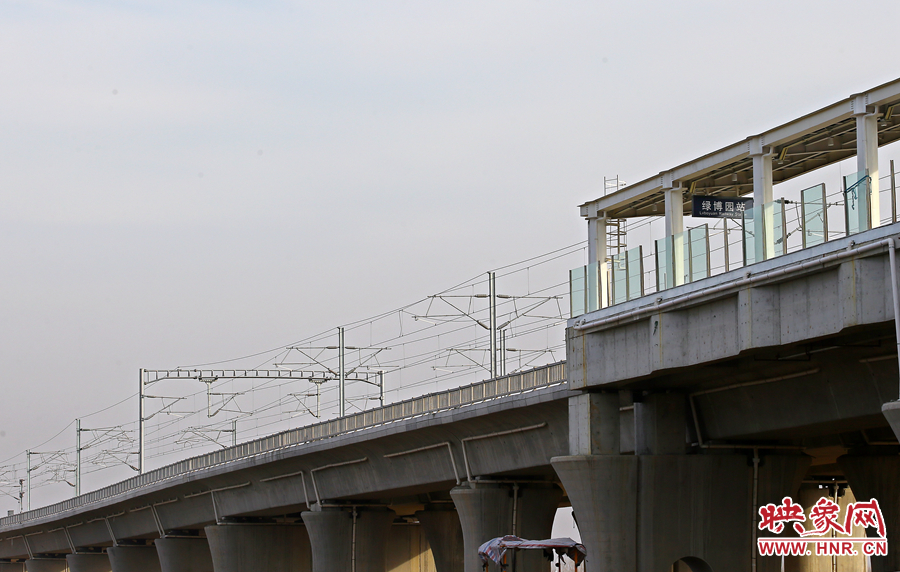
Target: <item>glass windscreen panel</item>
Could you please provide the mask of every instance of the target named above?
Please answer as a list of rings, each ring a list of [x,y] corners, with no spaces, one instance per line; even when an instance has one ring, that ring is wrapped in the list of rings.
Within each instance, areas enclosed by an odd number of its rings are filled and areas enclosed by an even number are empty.
[[[743,229],[742,227],[743,237],[744,266],[757,263],[757,227],[756,222],[761,220],[761,206],[757,206],[744,211],[742,219]],[[761,239],[759,242],[761,247]]]
[[[655,241],[656,284],[657,291],[665,290],[674,286],[674,266],[672,256],[672,236],[668,236]]]
[[[801,191],[802,235],[802,247],[806,248],[827,242],[828,227],[827,222],[827,210],[825,184],[821,184]]]
[[[612,275],[611,279],[612,287],[612,304],[618,304],[628,300],[628,262],[627,253],[620,253],[613,256],[611,262],[612,270],[611,268]]]
[[[870,229],[870,223],[869,185],[865,171],[844,176],[843,182],[844,186],[845,212],[847,234],[850,235]]]
[[[586,306],[585,289],[586,266],[582,266],[569,271],[570,312],[572,318],[582,315],[586,313]]]
[[[771,227],[771,240],[767,240],[767,259],[778,256],[781,256],[787,253],[787,232],[785,216],[785,204],[782,198],[766,205],[769,207],[766,213],[767,219],[767,230]]]
[[[628,299],[630,300],[638,298],[644,295],[643,280],[643,270],[642,247],[641,245],[626,252],[628,279]]]
[[[688,257],[688,269],[689,277],[691,282],[704,278],[709,277],[710,273],[709,248],[709,234],[707,224],[699,227],[691,229],[687,231],[689,240]]]
[[[586,266],[585,287],[585,301],[586,313],[595,311],[600,308],[600,276],[598,263],[593,263]]]

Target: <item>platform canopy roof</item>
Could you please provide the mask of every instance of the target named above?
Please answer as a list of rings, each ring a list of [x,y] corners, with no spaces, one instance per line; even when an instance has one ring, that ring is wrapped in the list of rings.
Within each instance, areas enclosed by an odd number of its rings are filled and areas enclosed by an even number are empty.
[[[623,187],[604,196],[580,205],[581,215],[585,217],[604,216],[618,218],[664,215],[664,188],[680,187],[685,189],[685,213],[690,214],[690,195],[742,196],[753,192],[752,153],[772,153],[773,183],[778,183],[856,155],[856,114],[864,111],[878,113],[878,145],[882,146],[900,140],[900,78],[859,94],[855,94],[819,110],[680,165],[634,184]]]

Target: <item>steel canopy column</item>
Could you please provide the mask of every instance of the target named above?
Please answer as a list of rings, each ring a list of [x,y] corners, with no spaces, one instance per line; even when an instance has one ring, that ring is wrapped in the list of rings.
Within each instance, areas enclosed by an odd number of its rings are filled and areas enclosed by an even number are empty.
[[[214,568],[210,548],[206,538],[162,538],[155,540],[155,544],[162,572],[213,572]]]
[[[607,218],[604,213],[600,213],[596,211],[596,207],[592,205],[587,218],[588,228],[588,259],[587,264],[592,264],[597,263],[599,270],[598,274],[599,288],[598,296],[599,298],[599,306],[602,308],[607,306],[607,270],[606,266],[607,248]]]
[[[681,233],[683,232],[683,213],[684,191],[670,173],[663,173],[663,188],[665,200],[665,237],[673,237],[669,243],[671,250],[672,262],[674,274],[672,284],[677,287],[685,282],[685,247],[684,238]]]
[[[665,236],[671,236],[683,232],[683,216],[684,190],[677,181],[675,181],[671,173],[663,173],[663,187],[665,202]]]
[[[857,96],[853,102],[854,116],[856,120],[857,138],[857,171],[866,174],[870,177],[869,190],[869,213],[860,213],[870,216],[871,226],[861,224],[865,221],[860,221],[860,229],[880,227],[879,173],[878,154],[878,136],[877,109],[866,105],[866,96]]]
[[[770,148],[763,145],[763,140],[758,137],[754,137],[749,140],[749,153],[753,162],[753,207],[763,220],[754,222],[755,237],[754,246],[755,257],[757,262],[767,259],[774,256],[774,243],[771,239],[774,235],[774,220],[771,211],[764,207],[773,201],[772,153]]]

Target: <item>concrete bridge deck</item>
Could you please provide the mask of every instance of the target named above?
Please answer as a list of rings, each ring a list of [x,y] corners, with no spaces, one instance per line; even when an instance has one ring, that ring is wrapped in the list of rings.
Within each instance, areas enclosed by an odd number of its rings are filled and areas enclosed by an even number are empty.
[[[62,503],[0,519],[0,558],[15,559],[41,554],[57,555],[142,539],[165,537],[176,531],[197,530],[219,523],[298,520],[301,512],[334,503],[350,506],[389,506],[403,516],[423,507],[430,492],[449,502],[448,491],[463,481],[487,475],[516,481],[551,484],[555,478],[549,459],[568,452],[567,387],[564,362],[517,374],[426,396],[348,417],[283,433],[177,463]]]

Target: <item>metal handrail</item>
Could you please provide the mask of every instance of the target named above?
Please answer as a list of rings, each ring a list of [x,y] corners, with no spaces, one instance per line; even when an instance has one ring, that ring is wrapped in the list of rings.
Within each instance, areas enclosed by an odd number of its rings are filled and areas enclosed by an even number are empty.
[[[120,482],[52,505],[0,518],[0,526],[19,524],[94,503],[184,474],[251,457],[409,418],[472,404],[530,390],[559,384],[566,381],[566,362],[561,361],[519,373],[475,383],[449,390],[432,393],[351,415],[281,432],[224,449],[190,458],[143,473]]]

